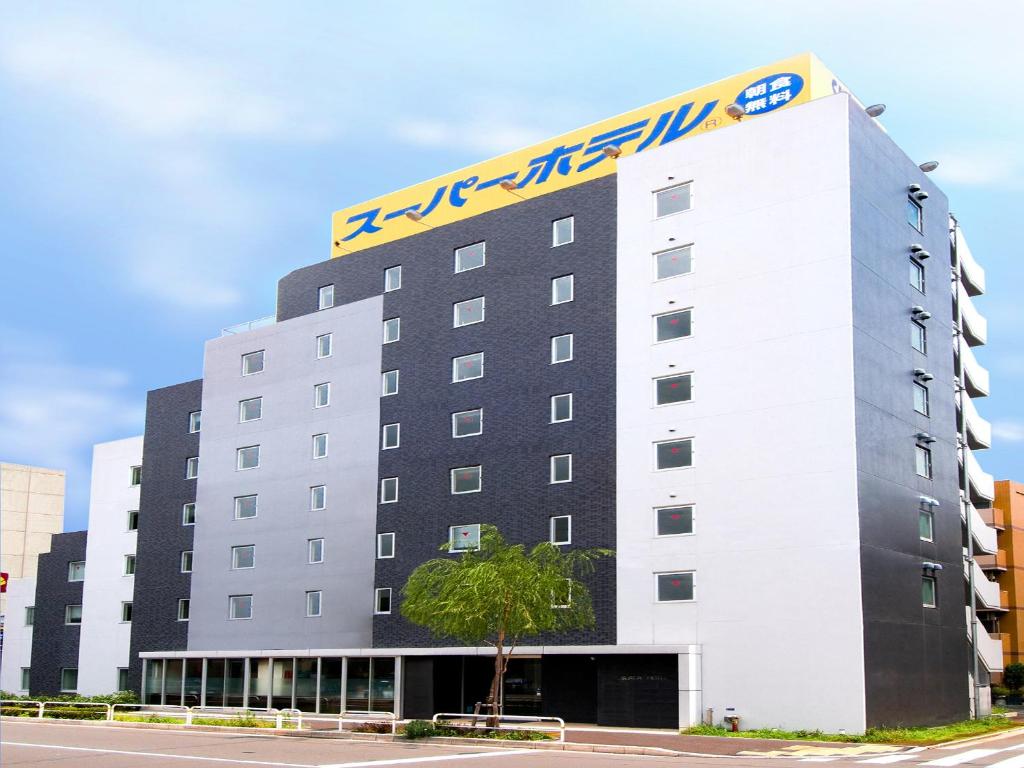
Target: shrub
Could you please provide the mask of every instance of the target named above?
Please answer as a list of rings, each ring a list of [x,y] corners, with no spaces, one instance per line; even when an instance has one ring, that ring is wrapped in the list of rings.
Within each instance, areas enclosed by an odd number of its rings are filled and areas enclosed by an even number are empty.
[[[411,739],[428,738],[434,736],[436,730],[433,722],[421,720],[414,720],[405,725],[404,734],[406,738]]]
[[[991,685],[991,694],[993,698],[1002,697],[1006,697],[1011,691],[1007,688],[1002,686],[996,685]]]
[[[107,711],[98,707],[47,707],[44,712],[44,717],[49,718],[82,720],[105,720],[107,715]]]
[[[1016,691],[1024,687],[1024,663],[1017,662],[1006,665],[1003,674],[1003,685],[1011,691]]]
[[[361,723],[353,728],[353,732],[360,733],[389,734],[393,731],[390,722],[382,722],[376,721],[372,722]]]

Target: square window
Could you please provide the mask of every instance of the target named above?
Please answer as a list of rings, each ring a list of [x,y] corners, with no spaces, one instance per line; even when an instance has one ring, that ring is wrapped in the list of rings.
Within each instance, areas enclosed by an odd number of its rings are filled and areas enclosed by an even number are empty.
[[[400,318],[397,317],[384,320],[383,325],[383,338],[382,343],[385,344],[397,342],[400,338]]]
[[[551,423],[557,423],[571,421],[573,418],[573,393],[566,393],[552,396],[550,403],[550,419]]]
[[[915,448],[915,464],[916,474],[922,477],[932,479],[932,459],[930,449],[917,445]]]
[[[480,435],[482,432],[482,409],[478,409],[480,408],[461,412],[452,413],[452,434],[453,438],[459,438]]]
[[[310,488],[310,505],[311,511],[320,511],[326,508],[326,485],[318,485]]]
[[[656,525],[656,537],[687,535],[693,533],[693,507],[690,505],[661,508],[655,509]]]
[[[319,459],[327,457],[328,453],[328,434],[324,433],[312,435],[312,459]]]
[[[655,316],[655,342],[661,342],[668,341],[691,336],[692,330],[692,309],[680,310]]]
[[[655,265],[655,280],[661,280],[692,273],[692,245],[687,245],[653,253]]]
[[[550,484],[572,482],[572,454],[565,454],[563,455],[555,455],[550,457]]]
[[[306,617],[317,617],[321,616],[321,602],[322,592],[318,590],[316,591],[306,591]]]
[[[655,385],[655,404],[659,406],[692,401],[692,374],[688,373],[654,379]]]
[[[35,606],[26,606],[25,611],[25,626],[34,626],[34,620]]]
[[[395,556],[395,532],[381,533],[377,535],[377,559],[389,559]]]
[[[239,402],[239,422],[243,423],[262,419],[262,397],[256,397],[254,398],[246,399]]]
[[[258,511],[258,495],[254,494],[236,497],[234,498],[234,519],[241,519],[256,518]]]
[[[65,614],[65,624],[70,625],[80,625],[82,621],[82,608],[81,604],[75,604],[73,605],[66,605]]]
[[[382,373],[382,396],[388,396],[398,394],[399,378],[399,370],[392,370]]]
[[[451,494],[458,494],[479,492],[481,489],[481,478],[482,466],[471,466],[452,469],[450,472],[451,482]]]
[[[317,351],[316,355],[318,359],[326,358],[332,356],[333,337],[333,333],[327,333],[316,337],[316,341]]]
[[[142,466],[132,466],[130,469],[130,486],[139,486],[141,483]]]
[[[258,468],[260,464],[260,445],[238,448],[236,454],[236,469],[240,471]]]
[[[198,477],[199,465],[199,457],[189,457],[186,461],[186,468],[185,479],[195,479]]]
[[[656,465],[656,470],[665,470],[692,467],[692,438],[678,440],[674,440],[655,443]]]
[[[375,605],[374,610],[375,614],[391,614],[391,588],[377,588],[375,591]]]
[[[318,564],[324,562],[324,539],[322,538],[308,539],[308,564]]]
[[[229,597],[229,619],[251,619],[253,614],[253,596],[249,594],[247,595],[234,595]]]
[[[914,258],[910,258],[910,284],[921,293],[924,294],[926,285],[925,280],[925,269],[923,265]]]
[[[655,217],[660,218],[691,209],[691,183],[687,183],[679,184],[654,192],[655,204]]]
[[[485,318],[485,297],[478,297],[453,304],[453,327],[459,327],[483,322]]]
[[[28,691],[30,687],[30,667],[21,668],[21,675],[20,679],[21,685],[21,690]]]
[[[398,477],[391,477],[381,479],[381,494],[380,503],[396,503],[398,500]]]
[[[923,232],[923,224],[922,207],[915,199],[908,197],[906,203],[906,221],[919,232]]]
[[[573,360],[573,334],[566,334],[557,336],[551,338],[551,363],[556,364]]]
[[[929,576],[923,576],[921,587],[922,607],[937,608],[937,586],[935,577]]]
[[[323,286],[318,289],[318,309],[321,310],[329,308],[334,306],[334,284]]]
[[[190,599],[178,599],[177,604],[177,621],[188,621],[190,617]]]
[[[196,520],[196,503],[187,503],[183,505],[182,512],[182,525],[194,525]]]
[[[384,424],[382,430],[382,440],[381,449],[385,450],[398,448],[400,444],[400,423]]]
[[[552,248],[573,242],[574,238],[574,217],[571,216],[552,221]]]
[[[131,691],[129,683],[129,670],[126,668],[117,668],[117,691]]]
[[[329,406],[330,402],[330,382],[318,384],[314,386],[314,408],[319,408]]]
[[[193,569],[193,552],[190,550],[180,552],[180,573],[191,573]]]
[[[85,561],[73,561],[68,563],[68,582],[77,582],[84,581],[85,573]]]
[[[63,668],[61,671],[61,691],[66,692],[74,692],[77,690],[78,680],[78,668]]]
[[[554,516],[550,518],[549,528],[549,534],[550,542],[557,545],[563,545],[571,543],[571,516],[566,515]]]
[[[401,265],[397,265],[384,270],[384,292],[390,292],[401,288],[402,269]]]
[[[453,376],[453,382],[459,382],[483,377],[484,356],[482,352],[472,354],[454,358],[452,362]]]
[[[453,552],[478,550],[480,546],[480,524],[467,525],[453,526],[449,528],[449,551]]]
[[[570,274],[552,278],[551,283],[551,304],[555,305],[574,301],[574,276]]]
[[[123,573],[124,576],[131,576],[135,574],[136,570],[136,554],[124,554]]]
[[[913,383],[914,410],[920,414],[927,416],[929,415],[929,391],[927,387],[916,382]]]
[[[485,242],[479,242],[474,244],[462,247],[455,250],[455,265],[454,269],[455,273],[462,272],[481,267],[485,265]]]
[[[915,321],[911,321],[911,339],[912,347],[917,351],[923,354],[927,354],[927,331],[924,325]]]
[[[196,433],[200,432],[201,424],[201,411],[194,411],[189,414],[189,433]]]
[[[242,376],[255,374],[264,371],[264,350],[261,350],[241,355],[242,369]]]
[[[656,574],[657,602],[678,602],[691,601],[695,599],[694,572],[684,572]]]
[[[126,531],[137,531],[139,526],[139,514],[138,510],[129,510],[127,513],[127,524]]]
[[[121,617],[120,621],[123,623],[130,623],[132,620],[132,610],[133,606],[132,602],[122,602],[121,607]]]
[[[930,542],[934,541],[934,517],[932,512],[927,510],[919,510],[919,539]]]

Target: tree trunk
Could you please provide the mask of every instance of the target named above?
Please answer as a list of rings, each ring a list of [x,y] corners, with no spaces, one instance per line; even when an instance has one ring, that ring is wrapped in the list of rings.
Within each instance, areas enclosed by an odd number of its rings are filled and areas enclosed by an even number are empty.
[[[496,645],[496,649],[494,675],[488,697],[487,702],[490,706],[490,711],[487,723],[488,727],[497,727],[499,724],[499,711],[498,706],[502,679],[505,669],[505,656],[503,644],[503,636],[499,635]]]

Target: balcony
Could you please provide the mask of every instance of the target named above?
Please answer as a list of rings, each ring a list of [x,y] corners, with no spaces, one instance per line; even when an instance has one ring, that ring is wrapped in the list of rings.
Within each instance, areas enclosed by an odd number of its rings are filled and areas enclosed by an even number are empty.
[[[955,243],[956,253],[960,266],[961,281],[969,295],[976,296],[985,292],[985,272],[983,267],[974,259],[961,228],[957,227],[955,231]]]
[[[964,396],[962,400],[966,429],[966,436],[969,447],[974,450],[991,448],[992,430],[990,423],[981,417],[969,396]]]
[[[1002,671],[1004,667],[1004,654],[1007,648],[1007,633],[989,633],[983,624],[979,621],[977,626],[978,636],[978,656],[989,672],[995,672]],[[972,634],[972,619],[969,607],[965,607],[967,636],[970,640]]]
[[[276,315],[270,315],[253,320],[233,325],[222,329],[221,336],[235,335],[271,325],[276,324]]]
[[[991,555],[998,551],[997,536],[996,530],[988,525],[973,504],[962,504],[961,515],[962,520],[966,523],[966,515],[971,514],[971,528],[974,541],[975,553],[979,553]]]
[[[995,554],[979,555],[975,558],[982,570],[989,573],[999,573],[1007,571],[1006,559],[1006,555],[1004,551],[999,551]]]
[[[1003,509],[996,507],[990,507],[977,510],[979,514],[988,526],[992,527],[997,531],[1005,530],[1004,517]]]
[[[967,391],[973,397],[987,396],[990,391],[990,380],[989,371],[979,364],[969,345],[957,345],[960,350],[960,363],[964,371]]]
[[[994,480],[992,475],[982,470],[971,450],[967,448],[964,452],[967,460],[967,472],[972,503],[985,506],[994,499]]]
[[[961,288],[958,292],[958,299],[962,320],[962,329],[965,339],[970,346],[979,346],[987,343],[987,320],[977,310],[965,290]]]
[[[977,610],[982,611],[1006,611],[1003,600],[1004,594],[1000,589],[998,582],[990,581],[977,563],[976,561],[973,566],[975,592],[977,600]],[[968,566],[965,561],[965,576]]]

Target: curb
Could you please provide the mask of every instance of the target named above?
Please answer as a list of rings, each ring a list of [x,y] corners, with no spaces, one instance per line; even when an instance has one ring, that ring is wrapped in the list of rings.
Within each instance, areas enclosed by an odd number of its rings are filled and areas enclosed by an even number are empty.
[[[974,736],[928,745],[928,748],[950,748],[977,743],[982,743],[995,740],[1016,734],[1019,735],[1024,729],[1024,722],[1015,726],[991,733]]]

